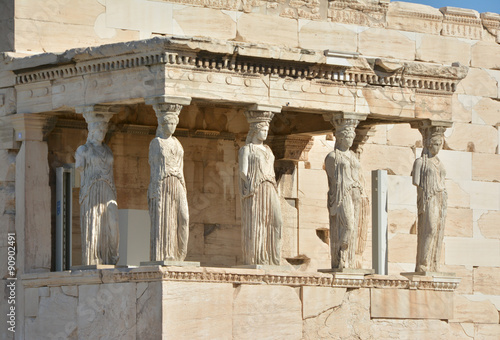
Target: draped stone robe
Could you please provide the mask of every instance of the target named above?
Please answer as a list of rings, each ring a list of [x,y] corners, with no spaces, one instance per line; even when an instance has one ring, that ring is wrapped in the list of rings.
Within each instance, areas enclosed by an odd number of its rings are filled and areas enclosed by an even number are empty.
[[[76,166],[83,169],[79,200],[81,212],[80,220],[82,236],[82,265],[113,264],[117,263],[119,256],[118,252],[119,244],[118,209],[116,199],[116,190],[113,175],[113,156],[109,147],[105,144],[97,145],[87,143],[78,148],[76,154]]]
[[[328,197],[328,207],[330,219],[330,243],[332,268],[361,268],[361,257],[365,247],[367,231],[367,223],[366,216],[369,202],[363,191],[363,183],[360,164],[354,153],[350,150],[343,152],[337,149],[328,154],[325,160],[325,169],[327,173],[329,186]]]
[[[280,265],[282,225],[280,202],[275,180],[274,165],[274,156],[270,148],[266,144],[263,149],[253,144],[248,144],[240,149],[239,156],[240,164],[242,160],[242,156],[247,150],[248,158],[248,169],[246,178],[240,178],[240,189],[241,199],[243,258],[244,264],[249,265],[259,264],[264,265]]]
[[[444,167],[437,156],[431,157],[424,155],[415,161],[413,171],[413,177],[418,171],[417,200],[418,213],[417,236],[417,249],[416,272],[432,271],[435,272],[439,270],[439,264],[444,234],[447,205],[447,193],[445,185],[446,172]]]
[[[150,261],[182,261],[186,258],[189,232],[189,216],[185,182],[183,172],[183,160],[184,152],[180,143],[174,136],[165,139],[157,137],[151,141],[149,150],[150,180],[148,191],[148,198],[151,223],[150,248]]]

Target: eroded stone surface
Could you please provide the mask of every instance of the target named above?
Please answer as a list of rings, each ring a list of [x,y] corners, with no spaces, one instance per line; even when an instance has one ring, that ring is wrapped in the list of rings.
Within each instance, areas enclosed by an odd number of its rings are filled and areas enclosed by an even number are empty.
[[[234,294],[233,319],[233,338],[238,339],[273,339],[278,338],[297,339],[301,339],[302,335],[302,323],[300,297],[293,287],[264,286],[247,286],[237,287]]]
[[[232,317],[233,311],[232,309],[233,297],[232,285],[227,283],[195,283],[173,282],[163,282],[163,289],[164,289],[162,307],[163,338],[170,339],[196,339],[206,337],[210,338],[231,339],[233,330]]]

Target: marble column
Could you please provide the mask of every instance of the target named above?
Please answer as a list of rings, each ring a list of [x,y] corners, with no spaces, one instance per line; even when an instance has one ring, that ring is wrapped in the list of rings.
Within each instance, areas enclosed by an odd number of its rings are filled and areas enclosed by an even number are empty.
[[[269,129],[269,124],[275,113],[281,111],[281,107],[277,106],[255,104],[247,110],[245,114],[250,127],[246,140],[246,145],[239,150],[239,163],[242,231],[243,265],[252,266],[266,265],[279,266],[281,262],[282,228],[282,219],[279,194],[277,188],[274,169],[274,156],[269,146],[265,145]]]
[[[119,258],[119,233],[117,197],[113,171],[113,155],[111,149],[103,142],[108,129],[108,123],[113,115],[112,106],[100,105],[89,105],[76,108],[76,113],[82,113],[88,125],[89,132],[86,143],[78,147],[75,156],[75,168],[81,172],[81,179],[79,200],[80,206],[80,225],[82,236],[82,266],[115,265]]]
[[[55,125],[56,118],[48,115],[34,114],[15,114],[10,117],[15,133],[16,140],[22,142],[16,158],[15,193],[15,205],[16,211],[15,224],[17,247],[17,264],[18,274],[51,271],[51,194],[49,182],[48,148],[45,138]]]
[[[361,166],[357,156],[351,149],[356,135],[355,129],[359,122],[366,119],[367,114],[347,113],[331,113],[323,116],[334,126],[335,138],[335,150],[329,153],[325,159],[325,169],[327,174],[329,187],[328,196],[328,208],[330,219],[331,268],[336,271],[344,271],[352,269],[361,269],[362,257],[366,244],[368,225],[367,215],[369,207],[369,201],[364,189],[364,183]]]
[[[422,135],[423,143],[423,148],[421,156],[415,160],[412,172],[413,183],[417,188],[417,205],[418,213],[417,236],[417,250],[416,267],[415,272],[424,274],[429,273],[439,273],[440,258],[442,247],[447,209],[447,194],[445,182],[446,172],[444,167],[438,156],[444,142],[444,133],[447,127],[451,127],[452,123],[445,121],[433,121],[427,120],[413,123],[412,128],[418,128]]]
[[[187,248],[189,236],[189,215],[186,188],[183,165],[184,151],[182,145],[173,135],[179,120],[178,116],[184,105],[190,105],[191,98],[187,97],[159,96],[161,97],[146,98],[146,104],[152,105],[158,120],[158,126],[156,137],[151,141],[149,149],[150,183],[148,190],[148,203],[151,222],[150,237],[150,263],[156,263],[164,265],[172,264],[189,265],[199,265],[199,263],[193,263],[183,262],[187,254]]]

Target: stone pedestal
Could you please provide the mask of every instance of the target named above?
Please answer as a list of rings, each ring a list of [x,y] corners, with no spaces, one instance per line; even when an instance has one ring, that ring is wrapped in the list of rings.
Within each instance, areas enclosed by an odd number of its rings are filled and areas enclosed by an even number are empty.
[[[73,266],[71,267],[71,271],[76,271],[95,270],[107,269],[124,268],[132,268],[134,267],[123,266],[111,265],[101,264],[99,265],[91,265]]]
[[[188,267],[200,267],[200,262],[188,261],[143,261],[145,262],[140,262],[140,266],[169,266]]]
[[[415,277],[430,277],[451,278],[456,278],[456,274],[451,272],[432,272],[427,271],[423,272],[404,272],[400,273],[401,275],[406,277],[410,279],[410,280]]]
[[[281,271],[291,271],[295,269],[291,266],[282,265],[278,266],[274,265],[262,265],[256,264],[258,265],[248,265],[232,266],[232,268],[252,269],[262,270]]]
[[[345,274],[350,275],[348,274],[357,275],[368,275],[375,274],[375,270],[373,269],[367,269],[347,268],[340,268],[342,269],[336,268],[333,268],[329,269],[318,269],[319,272],[326,273],[341,274]]]

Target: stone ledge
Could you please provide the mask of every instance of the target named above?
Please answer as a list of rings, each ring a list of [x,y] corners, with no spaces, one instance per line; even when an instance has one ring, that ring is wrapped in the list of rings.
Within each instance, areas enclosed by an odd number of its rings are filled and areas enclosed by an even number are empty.
[[[460,279],[451,280],[442,280],[430,277],[421,277],[413,281],[401,276],[367,275],[362,278],[349,278],[337,277],[331,274],[298,272],[299,271],[283,271],[256,269],[224,268],[201,267],[197,268],[177,267],[153,267],[123,268],[82,271],[71,271],[34,274],[26,274],[22,276],[22,281],[25,288],[63,285],[135,282],[172,281],[195,282],[203,282],[262,285],[282,285],[295,287],[308,286],[358,288],[383,288],[429,290],[440,291],[453,291],[457,288]]]

